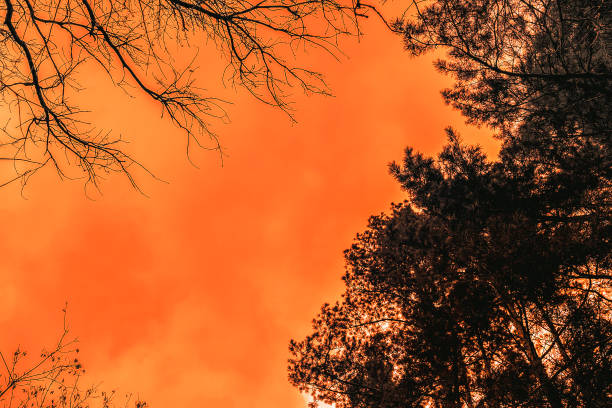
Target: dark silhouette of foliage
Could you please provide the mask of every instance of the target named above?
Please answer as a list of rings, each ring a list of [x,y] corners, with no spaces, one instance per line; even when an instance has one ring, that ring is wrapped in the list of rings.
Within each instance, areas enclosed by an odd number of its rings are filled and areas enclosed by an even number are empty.
[[[478,148],[462,146],[451,131],[449,144],[435,161],[408,150],[403,165],[392,165],[392,171],[412,199],[393,206],[391,214],[371,217],[368,230],[358,235],[355,243],[347,252],[346,291],[340,303],[325,306],[314,322],[314,332],[303,341],[291,343],[290,381],[317,400],[335,403],[339,407],[605,407],[612,403],[612,346],[610,248],[609,238],[583,233],[574,224],[548,224],[548,203],[543,204],[532,174],[520,173],[513,161],[488,162]]]
[[[455,76],[456,83],[442,95],[475,124],[492,126],[503,142],[498,161],[490,161],[478,147],[464,146],[452,129],[448,130],[449,143],[435,160],[407,149],[403,164],[391,164],[390,171],[409,195],[407,202],[393,205],[391,213],[372,217],[367,230],[359,235],[346,253],[346,290],[341,301],[324,307],[313,323],[314,332],[302,341],[291,341],[290,382],[319,401],[335,404],[336,408],[395,407],[606,407],[612,405],[612,286],[610,178],[611,174],[610,135],[610,4],[604,1],[559,1],[444,0],[411,3],[416,15],[394,25],[404,36],[408,51],[416,55],[436,47],[448,48],[448,58],[437,63],[438,68]]]
[[[444,99],[461,110],[472,122],[494,126],[505,137],[522,133],[524,137],[534,137],[533,133],[552,132],[554,137],[575,136],[602,138],[609,129],[609,112],[601,109],[601,104],[606,102],[612,77],[609,44],[611,39],[612,7],[606,0],[488,0],[439,0],[427,2],[412,2],[411,9],[415,10],[416,18],[408,18],[395,24],[396,29],[402,32],[407,50],[415,56],[434,48],[441,47],[448,49],[447,58],[439,60],[436,64],[441,71],[452,74],[456,81],[453,88],[443,91]],[[591,129],[585,129],[587,119]]]
[[[80,88],[76,81],[78,68],[85,63],[94,64],[119,87],[155,101],[167,117],[186,134],[188,146],[194,143],[210,149],[220,149],[217,138],[208,126],[208,119],[225,115],[218,99],[205,94],[193,81],[197,58],[190,63],[182,63],[185,48],[196,50],[199,43],[212,42],[217,46],[220,55],[227,63],[224,79],[245,88],[257,99],[290,112],[287,97],[290,86],[298,86],[308,93],[327,93],[322,74],[293,65],[293,54],[300,49],[317,49],[335,53],[339,36],[358,33],[357,18],[373,7],[334,0],[268,0],[252,2],[248,0],[166,0],[160,1],[138,0],[115,1],[101,0],[3,0],[0,4],[0,102],[12,112],[12,120],[5,126],[2,141],[3,159],[14,163],[15,179],[24,182],[37,170],[47,165],[55,166],[60,175],[73,176],[78,168],[89,183],[97,184],[99,177],[114,171],[124,172],[134,184],[130,167],[140,165],[123,151],[118,137],[97,130],[82,121],[82,110],[70,100]]]

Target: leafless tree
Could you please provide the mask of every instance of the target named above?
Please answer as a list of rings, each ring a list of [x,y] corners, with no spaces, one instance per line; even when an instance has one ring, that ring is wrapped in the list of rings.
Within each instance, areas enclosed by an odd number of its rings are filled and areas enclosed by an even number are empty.
[[[85,371],[78,357],[79,353],[76,339],[71,339],[66,321],[66,309],[64,309],[64,323],[62,332],[56,344],[49,350],[43,350],[39,355],[35,357],[18,348],[10,355],[0,352],[0,407],[5,408],[78,408],[100,407],[104,408],[132,406],[136,408],[145,408],[148,404],[139,400],[134,400],[130,394],[120,399],[115,391],[107,392],[99,391],[95,385],[83,389],[78,382]]]
[[[18,180],[25,184],[31,175],[44,166],[54,166],[61,176],[72,177],[76,174],[95,186],[106,173],[123,172],[135,186],[132,169],[141,165],[123,150],[120,137],[100,131],[83,119],[83,109],[72,101],[75,91],[79,89],[77,69],[86,63],[96,64],[117,86],[135,94],[153,99],[162,109],[164,115],[185,133],[188,146],[195,144],[208,149],[220,150],[219,142],[209,127],[208,119],[225,115],[220,99],[205,94],[193,81],[198,59],[182,64],[176,51],[187,47],[195,52],[199,43],[213,41],[227,65],[224,78],[232,84],[243,87],[262,102],[276,106],[289,113],[288,90],[296,85],[308,93],[327,93],[327,88],[320,73],[296,66],[294,62],[297,50],[317,48],[338,55],[338,36],[358,34],[358,18],[373,7],[349,0],[0,0],[0,106],[10,110],[11,118],[3,127],[0,158],[13,164],[14,177],[2,183]]]

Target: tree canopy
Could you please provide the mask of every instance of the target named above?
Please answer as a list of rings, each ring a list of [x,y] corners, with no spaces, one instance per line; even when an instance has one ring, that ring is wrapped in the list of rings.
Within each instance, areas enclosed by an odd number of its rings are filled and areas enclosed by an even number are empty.
[[[436,65],[456,78],[455,85],[442,95],[473,123],[493,126],[503,143],[498,160],[492,161],[477,147],[464,145],[452,129],[447,130],[449,142],[435,160],[407,149],[403,163],[389,166],[392,174],[406,191],[409,200],[392,206],[391,213],[371,217],[367,230],[357,235],[354,245],[346,251],[345,293],[339,302],[325,305],[313,322],[313,333],[301,341],[291,341],[290,382],[319,401],[334,403],[336,407],[608,407],[612,402],[612,303],[609,102],[611,73],[608,47],[610,36],[610,6],[604,1],[455,1],[412,2],[416,15],[394,25],[403,35],[408,51],[416,55],[435,47],[446,47],[449,56]]]
[[[610,237],[587,229],[583,223],[559,222],[547,212],[529,174],[518,174],[512,162],[488,162],[478,148],[462,146],[453,133],[449,144],[435,161],[408,150],[403,166],[394,165],[391,170],[410,195],[412,200],[393,206],[391,214],[372,217],[368,228],[346,252],[345,293],[341,302],[325,306],[314,322],[314,334],[291,345],[290,380],[322,401],[335,402],[337,407],[536,407],[607,407],[612,397],[609,379],[612,374],[612,323],[610,319]],[[609,231],[609,218],[601,226]]]
[[[220,57],[228,64],[223,78],[244,88],[261,101],[289,111],[287,98],[290,87],[300,87],[307,93],[327,93],[327,88],[320,73],[295,65],[294,56],[300,49],[313,49],[336,53],[338,37],[358,33],[357,18],[368,10],[363,4],[333,0],[267,0],[254,2],[247,0],[170,0],[158,1],[140,0],[118,1],[96,0],[3,0],[0,5],[0,104],[11,111],[12,119],[5,127],[0,143],[2,160],[9,160],[14,164],[15,178],[24,182],[42,166],[54,166],[61,175],[82,176],[94,185],[103,174],[115,171],[124,172],[133,183],[130,169],[139,163],[125,152],[120,138],[82,122],[82,111],[88,109],[73,103],[74,93],[80,89],[78,70],[85,63],[94,64],[118,86],[141,97],[148,97],[157,103],[166,117],[185,133],[188,145],[198,144],[211,149],[220,149],[216,135],[209,128],[209,119],[225,115],[220,101],[213,95],[206,95],[193,78],[199,59],[183,62],[186,47],[196,53],[199,44],[210,42],[217,46]]]

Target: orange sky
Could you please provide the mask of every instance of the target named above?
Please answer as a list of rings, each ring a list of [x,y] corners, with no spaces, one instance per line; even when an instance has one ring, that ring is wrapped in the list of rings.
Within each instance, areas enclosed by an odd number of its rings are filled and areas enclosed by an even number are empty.
[[[460,130],[466,142],[479,142],[490,150],[496,145],[484,131],[468,130],[457,112],[444,105],[438,91],[450,81],[434,71],[431,57],[412,59],[402,50],[400,39],[384,31],[381,23],[372,20],[365,25],[366,36],[343,47],[349,58],[337,63],[322,55],[308,55],[311,66],[325,72],[335,98],[294,96],[298,124],[292,125],[283,113],[255,101],[244,92],[223,89],[214,66],[205,64],[204,86],[213,93],[231,97],[234,104],[227,108],[233,122],[215,127],[228,154],[222,168],[216,153],[195,152],[198,169],[186,162],[184,138],[167,122],[159,119],[159,108],[149,101],[128,98],[92,75],[83,96],[92,101],[92,119],[132,140],[130,148],[143,163],[170,184],[139,178],[149,199],[130,189],[125,180],[112,176],[103,186],[103,196],[88,200],[80,182],[60,182],[52,171],[33,177],[22,198],[16,185],[0,190],[0,218],[3,228],[0,245],[0,347],[5,352],[20,343],[35,351],[54,340],[61,329],[61,307],[68,300],[71,333],[79,337],[85,365],[93,381],[103,381],[102,387],[135,392],[155,407],[305,408],[304,399],[286,381],[287,342],[308,334],[311,320],[323,302],[335,300],[342,291],[343,250],[349,246],[354,235],[365,228],[368,216],[386,210],[391,202],[405,198],[396,183],[387,175],[387,162],[400,159],[407,144],[432,155],[444,144],[444,127],[451,124]]]

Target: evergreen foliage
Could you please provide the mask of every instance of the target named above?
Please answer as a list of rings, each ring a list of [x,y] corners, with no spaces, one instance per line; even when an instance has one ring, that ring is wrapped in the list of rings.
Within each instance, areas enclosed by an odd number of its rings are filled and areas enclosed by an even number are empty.
[[[291,342],[290,381],[317,401],[335,403],[336,408],[397,407],[609,407],[612,403],[612,352],[610,224],[610,55],[610,4],[605,1],[455,1],[428,1],[412,20],[395,23],[402,30],[408,51],[416,55],[441,45],[449,50],[447,59],[437,63],[438,68],[454,75],[456,83],[442,93],[448,102],[462,111],[471,122],[493,126],[503,143],[498,161],[490,161],[478,147],[464,145],[451,129],[447,130],[449,142],[436,159],[425,157],[408,148],[403,163],[390,165],[391,173],[408,193],[408,201],[393,205],[391,213],[371,217],[367,230],[359,235],[346,253],[345,294],[335,305],[325,304],[313,323],[313,333],[303,340]]]

